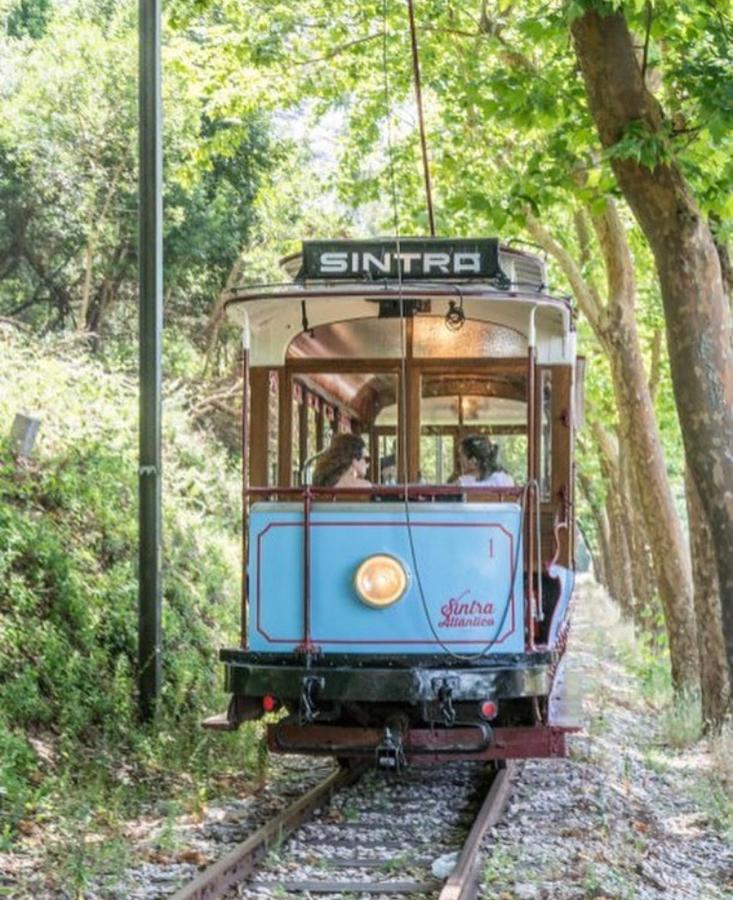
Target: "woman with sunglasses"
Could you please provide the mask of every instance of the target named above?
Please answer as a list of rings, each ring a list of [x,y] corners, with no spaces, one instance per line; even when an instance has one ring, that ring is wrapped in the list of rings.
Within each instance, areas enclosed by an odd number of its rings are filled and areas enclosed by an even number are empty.
[[[317,460],[313,476],[313,485],[321,487],[372,487],[371,482],[366,479],[369,462],[365,441],[357,435],[349,433],[339,433],[334,436],[329,447]]]

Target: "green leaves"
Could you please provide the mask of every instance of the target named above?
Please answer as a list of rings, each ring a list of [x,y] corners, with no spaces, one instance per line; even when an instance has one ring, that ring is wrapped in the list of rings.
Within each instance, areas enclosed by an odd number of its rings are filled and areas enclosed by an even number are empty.
[[[633,160],[641,166],[652,170],[662,165],[669,163],[671,159],[671,151],[668,138],[663,134],[654,130],[643,120],[633,120],[628,125],[619,141],[605,151],[606,158],[613,160]]]
[[[44,33],[33,41],[0,40],[12,76],[4,83],[0,121],[0,182],[0,252],[4,277],[0,284],[0,313],[21,314],[40,327],[78,327],[135,334],[131,317],[136,292],[137,196],[137,23],[126,7],[100,0],[76,0],[53,8]],[[218,52],[223,32],[216,27],[209,33],[167,34],[163,54],[166,282],[170,314],[178,300],[187,313],[206,313],[253,228],[252,202],[263,179],[281,159],[284,145],[273,142],[267,114],[255,108],[263,91],[231,82]],[[75,321],[86,291],[86,321]]]

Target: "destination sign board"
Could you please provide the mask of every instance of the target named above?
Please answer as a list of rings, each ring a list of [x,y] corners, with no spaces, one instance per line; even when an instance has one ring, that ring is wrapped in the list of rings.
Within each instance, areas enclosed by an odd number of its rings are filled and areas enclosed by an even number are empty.
[[[299,280],[349,280],[372,281],[402,278],[406,280],[479,279],[485,280],[502,276],[498,259],[499,242],[497,238],[465,239],[404,238],[400,239],[380,239],[359,241],[341,240],[315,240],[303,241],[302,266],[298,276]]]

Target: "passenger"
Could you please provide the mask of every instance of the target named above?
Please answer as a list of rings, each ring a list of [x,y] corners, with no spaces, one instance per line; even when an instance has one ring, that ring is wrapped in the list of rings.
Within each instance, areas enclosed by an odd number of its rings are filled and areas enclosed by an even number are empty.
[[[381,478],[381,484],[388,486],[393,486],[397,484],[397,475],[396,458],[395,454],[390,454],[381,458],[380,462]]]
[[[474,435],[464,438],[459,444],[459,465],[461,473],[456,482],[462,486],[479,485],[498,487],[514,487],[514,480],[497,462],[499,446],[486,436]]]
[[[317,460],[313,476],[313,485],[321,487],[371,487],[371,482],[366,479],[369,461],[364,440],[357,435],[349,433],[339,433],[334,436],[329,447]]]

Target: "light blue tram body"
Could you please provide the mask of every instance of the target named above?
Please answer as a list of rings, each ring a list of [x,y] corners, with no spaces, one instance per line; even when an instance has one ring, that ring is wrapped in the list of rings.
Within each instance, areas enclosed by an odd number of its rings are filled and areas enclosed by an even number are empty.
[[[311,639],[321,653],[416,654],[451,652],[463,654],[520,653],[524,650],[522,513],[518,503],[409,503],[409,523],[402,503],[316,503],[311,511],[310,565]],[[249,646],[254,652],[294,652],[304,642],[304,588],[303,505],[295,503],[259,503],[251,509],[249,548]],[[399,559],[408,575],[408,587],[402,599],[385,609],[369,607],[360,601],[352,583],[356,569],[366,557],[385,552]]]

